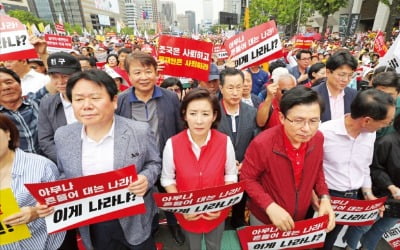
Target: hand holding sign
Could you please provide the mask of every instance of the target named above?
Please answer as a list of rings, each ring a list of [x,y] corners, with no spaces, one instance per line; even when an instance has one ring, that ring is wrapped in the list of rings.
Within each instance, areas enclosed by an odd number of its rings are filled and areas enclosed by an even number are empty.
[[[267,207],[266,212],[270,219],[273,225],[274,225],[279,229],[282,231],[289,231],[293,229],[294,227],[294,222],[292,218],[288,212],[280,206],[274,202]]]
[[[271,99],[275,98],[277,92],[279,87],[278,82],[276,82],[269,84],[267,87],[267,94],[270,98]]]
[[[147,191],[148,187],[148,181],[146,176],[142,175],[137,175],[137,180],[133,182],[128,186],[128,190],[132,193],[138,196],[144,196]]]
[[[47,206],[49,205],[43,205],[39,203],[36,204],[37,212],[37,213],[40,218],[44,218],[54,213],[54,208],[52,207]]]
[[[331,205],[330,200],[331,199],[321,198],[321,200],[319,206],[318,214],[319,216],[328,215],[329,217],[328,223],[326,231],[329,232],[335,227],[335,214]]]
[[[19,212],[18,212],[7,217],[3,220],[3,223],[7,225],[14,226],[20,225],[27,224],[32,221],[38,218],[38,215],[36,211],[37,210],[36,207],[22,207]]]

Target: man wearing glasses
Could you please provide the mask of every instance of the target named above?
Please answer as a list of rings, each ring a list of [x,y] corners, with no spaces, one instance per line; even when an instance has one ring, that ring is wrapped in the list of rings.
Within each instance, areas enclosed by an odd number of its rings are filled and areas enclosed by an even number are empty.
[[[293,67],[289,69],[290,74],[291,74],[296,78],[298,85],[302,85],[307,83],[308,81],[309,83],[308,72],[308,67],[310,66],[312,53],[308,50],[300,50],[296,53],[297,65],[298,66],[293,66]]]
[[[327,77],[326,81],[315,87],[313,89],[318,92],[324,101],[326,107],[321,117],[321,121],[324,122],[333,119],[337,119],[350,112],[350,105],[357,93],[357,90],[346,87],[355,75],[354,71],[356,70],[358,64],[356,59],[346,50],[341,50],[332,55],[327,61],[326,66],[326,73]]]
[[[247,181],[246,190],[250,198],[248,205],[250,212],[250,225],[256,225],[273,224],[283,231],[288,231],[294,229],[294,221],[304,220],[311,203],[312,190],[320,197],[318,215],[329,215],[328,230],[332,230],[334,226],[334,214],[330,202],[329,194],[322,167],[323,155],[323,136],[318,130],[323,104],[320,98],[316,92],[303,86],[299,86],[285,92],[280,103],[280,119],[281,125],[265,130],[253,139],[246,152],[241,173],[241,180]]]

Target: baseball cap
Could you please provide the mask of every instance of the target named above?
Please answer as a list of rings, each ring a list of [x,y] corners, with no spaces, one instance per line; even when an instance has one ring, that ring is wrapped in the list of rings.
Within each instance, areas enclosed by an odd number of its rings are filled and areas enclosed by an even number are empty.
[[[271,78],[274,83],[278,81],[279,77],[282,75],[288,74],[289,72],[287,68],[281,67],[279,67],[273,70]]]
[[[57,52],[50,55],[47,60],[48,68],[48,73],[60,73],[69,75],[79,71],[81,71],[81,67],[80,63],[77,58],[72,55],[68,53],[62,52]]]
[[[214,80],[219,79],[219,72],[218,68],[216,64],[212,63],[210,69],[209,75],[209,79],[207,80],[211,81]]]

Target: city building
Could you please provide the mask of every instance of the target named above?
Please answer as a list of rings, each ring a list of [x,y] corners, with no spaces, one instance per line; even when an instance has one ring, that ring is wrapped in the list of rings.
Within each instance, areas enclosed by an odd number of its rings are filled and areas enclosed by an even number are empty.
[[[168,32],[172,31],[173,26],[175,26],[175,21],[177,21],[176,9],[176,5],[175,2],[169,1],[162,1],[160,2],[161,6],[161,13],[160,18],[161,16],[161,24],[163,31],[168,31]]]
[[[191,33],[196,33],[196,15],[194,11],[185,11],[185,14],[188,18],[188,32]]]

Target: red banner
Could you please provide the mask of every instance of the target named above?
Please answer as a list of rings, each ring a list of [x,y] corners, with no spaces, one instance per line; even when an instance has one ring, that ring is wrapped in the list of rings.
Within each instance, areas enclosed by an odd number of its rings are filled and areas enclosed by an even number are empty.
[[[270,21],[247,30],[246,31],[232,37],[224,42],[224,46],[232,58],[235,62],[237,68],[242,69],[255,65],[259,65],[263,63],[283,56],[282,47],[275,21]]]
[[[83,226],[91,224],[143,213],[146,211],[143,199],[143,197],[138,197],[127,190],[128,185],[137,179],[136,170],[134,166],[129,166],[121,169],[99,174],[45,183],[29,184],[24,184],[35,199],[40,203],[49,205],[54,207],[54,214],[45,217],[48,233],[53,233]]]
[[[68,36],[62,36],[49,34],[45,34],[45,38],[49,50],[58,51],[65,51],[70,52],[68,51],[72,50],[72,37]]]
[[[358,200],[336,197],[332,197],[331,200],[332,207],[335,213],[336,217],[336,224],[346,225],[353,226],[361,226],[372,225],[379,214],[379,208],[386,202],[386,197],[381,198],[374,200],[369,201],[363,200]]]
[[[199,41],[187,38],[174,37],[170,36],[160,36],[159,41],[158,60],[165,62],[165,69],[163,70],[163,74],[180,77],[186,77],[204,81],[208,81],[209,72],[213,45],[209,42]]]
[[[65,29],[63,24],[55,24],[55,28],[57,32],[61,33],[65,33]]]
[[[246,227],[237,231],[240,242],[243,250],[264,249],[302,249],[319,248],[323,246],[326,235],[325,229],[327,228],[328,220],[328,216],[322,216],[316,218],[295,222],[294,230],[285,232],[279,230],[276,226],[272,225],[254,226]]]
[[[213,51],[214,55],[218,58],[216,59],[227,59],[228,57],[228,53],[224,47],[217,45],[213,47]]]
[[[10,17],[6,15],[0,15],[0,61],[15,60],[34,58],[37,58],[38,56],[33,46],[29,41],[29,37],[25,26],[18,19]]]
[[[381,57],[382,57],[386,54],[387,50],[386,44],[385,43],[385,39],[384,35],[382,31],[378,31],[378,32],[375,38],[374,43],[374,52],[375,52]]]
[[[314,38],[312,37],[308,37],[297,35],[296,37],[295,35],[293,39],[294,43],[294,48],[306,49],[310,49],[314,40]]]
[[[383,234],[383,238],[387,241],[394,250],[400,250],[400,219],[399,222],[393,227],[388,231]]]
[[[231,206],[239,202],[243,195],[245,183],[243,182],[242,182],[216,187],[193,191],[177,193],[155,193],[153,196],[158,207],[163,210],[175,213],[189,214],[198,213],[215,212]]]

